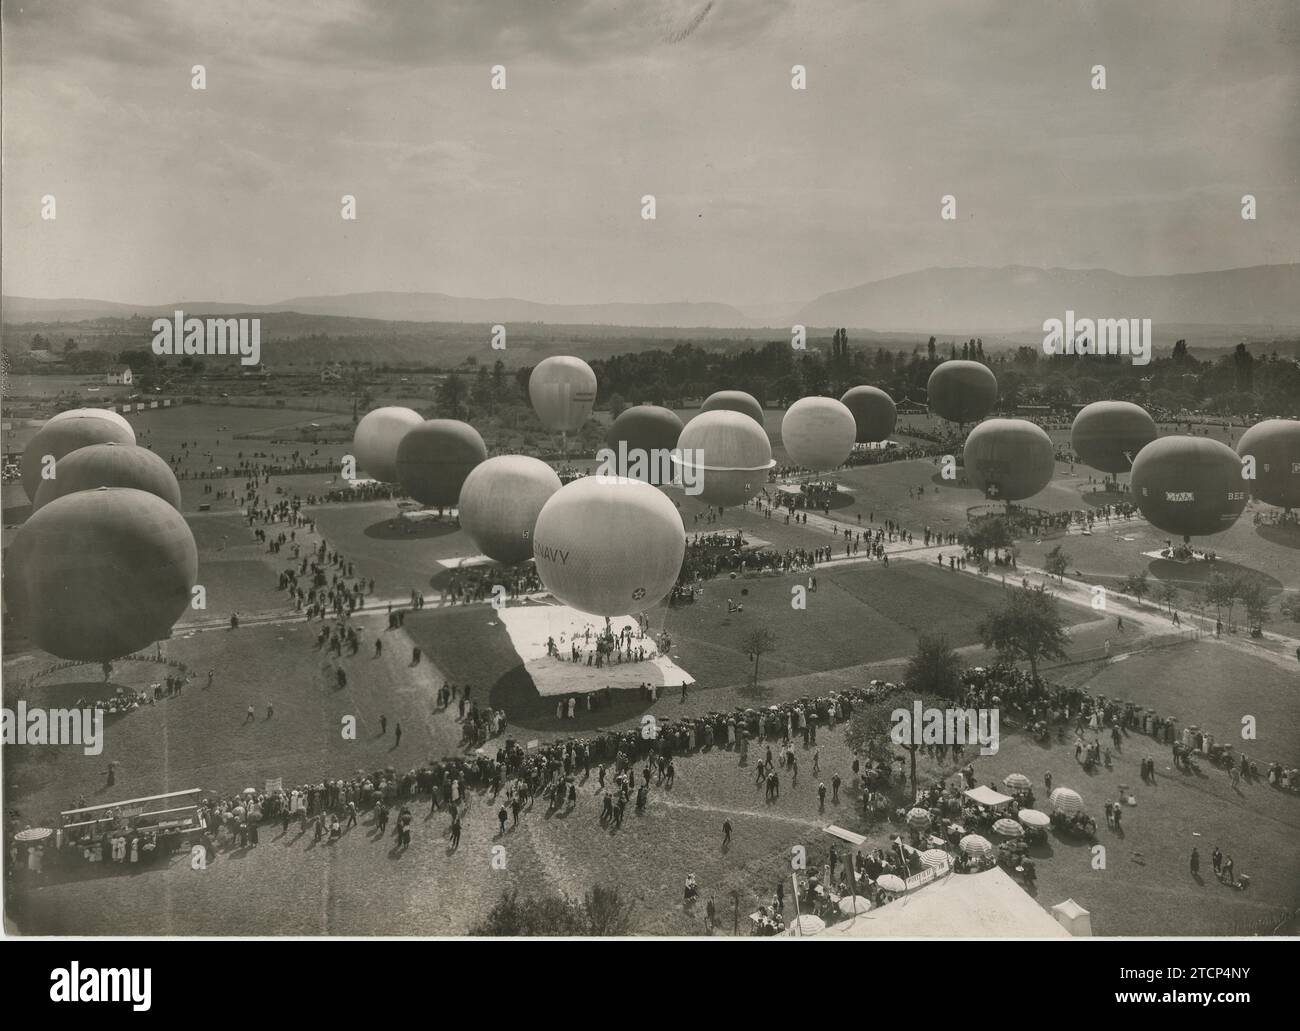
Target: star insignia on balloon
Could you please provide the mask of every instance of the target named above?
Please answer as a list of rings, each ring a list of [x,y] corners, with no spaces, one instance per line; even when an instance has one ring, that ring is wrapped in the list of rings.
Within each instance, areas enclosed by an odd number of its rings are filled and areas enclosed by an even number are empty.
[[[633,592],[632,596],[634,600],[642,600],[646,595],[646,591],[644,587],[638,587]]]

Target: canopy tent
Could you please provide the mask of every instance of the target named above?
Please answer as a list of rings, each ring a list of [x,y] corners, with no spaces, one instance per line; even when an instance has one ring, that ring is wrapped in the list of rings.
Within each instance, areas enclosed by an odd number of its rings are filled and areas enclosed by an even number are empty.
[[[965,797],[980,805],[995,809],[1000,808],[1014,800],[1011,796],[1005,795],[985,786],[978,786],[964,792]]]
[[[1080,795],[1071,789],[1064,787],[1059,787],[1052,791],[1049,799],[1055,811],[1070,814],[1082,813],[1084,809],[1084,804]]]
[[[877,938],[997,938],[1058,939],[1071,937],[1069,932],[1041,907],[1002,869],[996,867],[983,873],[949,877],[935,881],[888,904],[827,929],[820,937]]]
[[[1090,921],[1090,913],[1071,899],[1051,907],[1051,913],[1059,924],[1068,931],[1071,936],[1082,937],[1090,937],[1092,933]]]
[[[979,835],[969,834],[960,839],[959,846],[966,854],[987,857],[993,855],[993,847],[988,840]]]
[[[786,932],[788,936],[797,937],[809,937],[817,935],[826,930],[826,923],[818,917],[808,914],[803,914],[792,920]]]

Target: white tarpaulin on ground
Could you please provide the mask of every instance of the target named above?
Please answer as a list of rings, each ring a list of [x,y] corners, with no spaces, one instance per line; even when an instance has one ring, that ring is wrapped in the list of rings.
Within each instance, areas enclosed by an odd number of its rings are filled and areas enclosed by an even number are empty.
[[[642,661],[587,666],[585,657],[577,662],[569,661],[572,641],[576,638],[584,653],[595,651],[596,636],[604,630],[604,619],[565,606],[551,605],[506,606],[495,614],[505,627],[513,647],[524,663],[524,667],[542,696],[560,696],[590,693],[609,687],[614,690],[635,689],[645,682],[664,688],[696,683],[693,678],[665,656],[654,655],[656,648],[653,637],[635,638],[637,620],[629,615],[612,617],[609,624],[615,635],[629,625],[634,631],[633,648],[643,647],[652,657]],[[547,639],[554,639],[560,658],[548,656]]]
[[[836,825],[829,825],[822,829],[825,833],[848,843],[856,848],[863,846],[867,842],[867,838],[861,835],[843,828]]]
[[[1092,935],[1090,920],[1090,913],[1077,904],[1072,898],[1052,907],[1051,912],[1060,925],[1072,936],[1087,937]]]
[[[1001,869],[996,867],[978,874],[954,875],[934,882],[850,921],[845,920],[823,932],[822,937],[877,938],[1065,938],[1071,935]]]
[[[985,786],[978,786],[964,792],[965,796],[978,804],[991,808],[995,808],[1005,805],[1013,800],[1011,796],[1005,795]]]

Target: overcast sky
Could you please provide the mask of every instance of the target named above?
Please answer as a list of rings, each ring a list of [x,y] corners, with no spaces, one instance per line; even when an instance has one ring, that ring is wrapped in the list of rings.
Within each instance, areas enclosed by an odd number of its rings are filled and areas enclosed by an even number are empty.
[[[1104,267],[1125,273],[1168,273],[1300,260],[1300,4],[1296,0],[1049,2],[900,0],[259,0],[3,0],[3,292],[161,304],[178,299],[270,302],[293,296],[375,290],[424,290],[558,302],[706,300],[788,307],[830,290],[939,264]],[[1258,221],[1240,219],[1242,194],[1258,197]],[[939,219],[942,195],[956,195],[958,221]],[[358,221],[340,218],[341,195],[356,195]],[[790,88],[792,65],[807,66],[808,90]],[[640,198],[656,195],[658,220],[642,221]],[[494,64],[507,66],[507,90],[489,88]],[[1090,88],[1092,65],[1106,66],[1107,91]],[[39,217],[44,194],[57,197],[57,221]],[[206,66],[207,91],[191,89],[192,65]]]

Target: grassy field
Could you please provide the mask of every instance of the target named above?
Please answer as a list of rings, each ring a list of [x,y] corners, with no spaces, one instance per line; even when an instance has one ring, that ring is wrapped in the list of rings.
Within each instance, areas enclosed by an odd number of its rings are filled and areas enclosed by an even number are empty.
[[[487,804],[473,803],[459,852],[448,853],[445,815],[418,810],[413,848],[400,853],[363,822],[334,847],[267,827],[257,848],[226,853],[202,873],[182,863],[129,876],[95,876],[20,896],[12,914],[25,930],[71,933],[451,933],[464,932],[505,889],[584,891],[597,881],[618,881],[637,897],[640,930],[652,933],[700,933],[704,901],[713,896],[729,924],[732,890],[740,891],[740,923],[773,890],[793,843],[820,855],[825,822],[856,828],[883,845],[892,827],[864,824],[847,789],[840,805],[819,814],[808,755],[797,787],[783,783],[781,802],[769,806],[734,754],[718,751],[680,759],[674,790],[655,789],[649,811],[614,834],[598,827],[595,784],[585,783],[575,813],[547,818],[540,805],[499,843]],[[79,794],[102,800],[194,787],[232,793],[278,776],[288,784],[385,766],[408,768],[461,749],[454,714],[433,712],[433,694],[444,680],[474,684],[474,697],[509,712],[507,735],[527,740],[635,724],[648,705],[628,692],[608,708],[560,725],[523,670],[504,629],[487,606],[428,609],[408,616],[404,632],[387,632],[382,612],[361,615],[363,649],[342,661],[348,687],[338,689],[330,662],[314,648],[315,628],[290,617],[275,578],[288,561],[255,543],[231,501],[202,494],[202,482],[183,480],[183,505],[196,536],[209,609],[191,614],[163,650],[197,673],[182,695],[110,721],[103,755],[84,757],[79,749],[5,748],[6,798],[23,822],[49,822]],[[1037,899],[1046,906],[1070,896],[1091,910],[1096,934],[1225,934],[1298,900],[1300,801],[1256,783],[1234,790],[1225,774],[1206,765],[1199,777],[1167,771],[1166,751],[1140,739],[1128,741],[1113,770],[1084,775],[1065,745],[1044,746],[1004,733],[1001,753],[975,761],[981,783],[1023,771],[1039,784],[1044,771],[1080,791],[1095,815],[1122,784],[1138,787],[1138,806],[1126,811],[1123,836],[1102,828],[1107,867],[1094,871],[1087,847],[1056,838],[1039,853]],[[652,705],[664,717],[779,701],[899,676],[921,629],[943,629],[971,664],[989,658],[974,639],[974,625],[1002,596],[998,580],[944,572],[933,561],[823,566],[805,612],[791,608],[791,588],[808,574],[712,581],[695,605],[652,612],[652,625],[672,635],[674,660],[699,680],[684,703],[671,691]],[[1300,749],[1296,670],[1214,640],[1149,648],[1081,607],[1069,606],[1072,662],[1050,672],[1051,679],[1140,702],[1226,738],[1247,714],[1257,719],[1258,740],[1242,747],[1255,758],[1295,763]],[[320,533],[376,582],[381,598],[424,588],[436,605],[437,560],[474,553],[468,536],[444,523],[409,535],[393,530],[394,502],[315,507]],[[282,459],[311,445],[270,442],[336,416],[290,409],[198,407],[133,416],[138,431],[164,457],[186,440],[198,442],[194,468],[229,464],[256,450]],[[839,478],[852,493],[832,515],[844,527],[893,519],[912,529],[957,530],[981,495],[937,478],[934,464],[917,460],[849,470]],[[1165,537],[1137,522],[1084,537],[1021,543],[1021,562],[1036,564],[1059,541],[1082,576],[1102,583],[1142,568],[1191,587],[1199,567],[1167,567],[1140,556]],[[1250,525],[1250,511],[1236,527],[1212,540],[1223,562],[1262,572],[1279,588],[1300,587],[1300,546]],[[841,544],[823,525],[790,526],[745,507],[710,522],[707,507],[675,490],[688,533],[735,527],[780,549]],[[97,668],[85,665],[39,681],[27,697],[55,705],[104,694]],[[1058,511],[1087,505],[1088,470],[1058,465],[1058,479],[1031,504]],[[1233,892],[1208,878],[1208,852],[1217,842],[1254,881],[1248,892]],[[751,691],[743,633],[757,626],[774,630],[778,647],[760,660],[760,689]],[[818,741],[823,775],[849,775],[850,754],[837,731]],[[284,619],[228,631],[194,626],[233,611],[281,613]],[[53,660],[31,652],[6,658],[6,684],[28,678]],[[328,474],[276,477],[264,493],[326,490]],[[160,676],[159,666],[124,663],[112,684],[141,688]],[[687,872],[695,872],[703,890],[698,913],[683,909],[680,888]],[[20,487],[4,491],[5,524],[26,517]],[[1141,786],[1136,764],[1149,752],[1157,758],[1157,786]],[[1187,876],[1187,855],[1194,843],[1203,852],[1204,884]],[[506,845],[507,869],[491,868],[494,844]],[[720,847],[723,818],[736,828],[731,849]],[[340,733],[345,715],[359,721],[356,741]],[[106,791],[103,771],[117,761],[118,783]],[[1086,661],[1113,641],[1112,662]],[[745,603],[743,614],[726,613],[728,596]],[[778,432],[781,412],[767,412],[768,431]],[[411,667],[411,647],[419,644],[425,661]],[[335,444],[319,452],[335,459],[347,449]],[[382,658],[372,657],[376,634],[385,641]],[[405,736],[395,749],[393,725],[400,720]],[[946,773],[924,762],[924,777]]]
[[[471,804],[460,851],[448,852],[445,814],[417,807],[414,846],[400,853],[364,822],[336,845],[315,845],[294,826],[282,837],[279,826],[264,830],[258,847],[226,853],[204,872],[176,860],[167,870],[103,877],[46,888],[23,897],[15,915],[29,927],[56,933],[110,934],[126,925],[138,933],[460,933],[504,890],[535,891],[543,887],[579,894],[598,881],[617,882],[637,899],[638,928],[645,933],[702,934],[703,903],[714,897],[729,934],[733,892],[738,890],[741,934],[747,930],[747,915],[774,890],[792,845],[803,844],[816,863],[829,841],[820,828],[831,822],[864,832],[873,845],[885,845],[893,825],[862,822],[849,786],[849,755],[839,732],[827,732],[818,741],[823,780],[839,770],[847,783],[840,802],[819,813],[810,755],[804,754],[798,786],[783,777],[781,801],[766,804],[749,768],[739,768],[735,754],[722,750],[680,759],[674,789],[655,788],[646,815],[630,813],[621,831],[600,828],[596,779],[581,784],[579,806],[571,815],[547,817],[539,805],[501,839],[488,804]],[[1053,837],[1034,851],[1039,875],[1035,898],[1046,907],[1070,896],[1092,912],[1094,934],[1228,934],[1294,903],[1300,868],[1292,843],[1300,824],[1300,801],[1255,783],[1234,790],[1224,774],[1211,770],[1198,777],[1175,775],[1160,764],[1155,786],[1140,785],[1136,767],[1146,749],[1142,739],[1129,739],[1113,770],[1085,776],[1065,745],[1045,747],[1005,734],[1000,754],[975,760],[981,783],[1021,771],[1041,785],[1043,771],[1053,770],[1055,783],[1078,789],[1093,813],[1125,783],[1136,790],[1138,806],[1126,809],[1122,833],[1100,828],[1105,867],[1094,870],[1094,853],[1085,843]],[[1231,891],[1208,876],[1208,856],[1215,843],[1234,856],[1237,871],[1253,878],[1248,892]],[[703,893],[696,911],[684,908],[680,888],[687,872],[695,872]],[[1203,881],[1191,880],[1186,859],[1193,844],[1203,852]],[[493,870],[491,849],[498,843],[505,847],[506,870]],[[721,846],[721,820],[733,823],[733,844]]]

